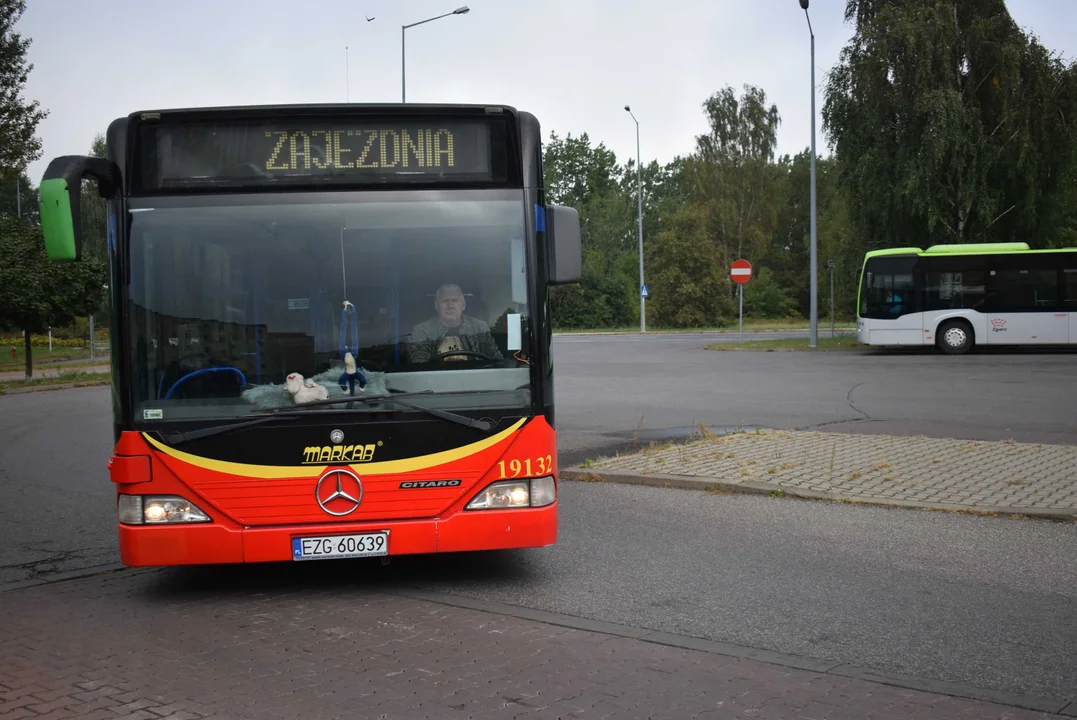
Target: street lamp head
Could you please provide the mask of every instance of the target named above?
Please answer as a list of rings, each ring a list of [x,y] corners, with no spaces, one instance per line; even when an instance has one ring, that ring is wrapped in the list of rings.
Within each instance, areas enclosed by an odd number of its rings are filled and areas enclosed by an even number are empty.
[[[631,112],[630,107],[629,105],[625,105],[624,108],[626,111]]]
[[[807,10],[809,7],[809,0],[800,0],[800,5],[802,9]]]
[[[453,11],[453,14],[466,14],[469,12],[469,8],[467,6],[463,6]],[[801,0],[803,5],[807,0]]]

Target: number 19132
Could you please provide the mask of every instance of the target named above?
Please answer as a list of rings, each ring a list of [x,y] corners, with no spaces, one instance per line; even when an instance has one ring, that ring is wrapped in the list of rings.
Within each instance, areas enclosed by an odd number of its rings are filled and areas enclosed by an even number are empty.
[[[529,477],[537,475],[546,475],[552,473],[552,457],[548,455],[544,457],[528,458],[523,460],[517,459],[512,459],[507,462],[503,460],[498,463],[500,475],[498,479],[515,478],[524,475]]]

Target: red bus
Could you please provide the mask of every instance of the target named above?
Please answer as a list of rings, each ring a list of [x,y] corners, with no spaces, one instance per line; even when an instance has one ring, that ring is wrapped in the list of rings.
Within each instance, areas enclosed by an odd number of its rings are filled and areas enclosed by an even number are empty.
[[[137,566],[310,560],[547,546],[557,542],[558,479],[548,287],[581,277],[580,219],[573,209],[544,202],[540,125],[534,115],[505,106],[351,104],[140,111],[114,121],[107,130],[107,157],[62,156],[50,162],[39,190],[46,251],[54,262],[80,260],[80,181],[94,178],[108,209],[114,451],[108,468],[116,489],[119,550],[123,564]]]

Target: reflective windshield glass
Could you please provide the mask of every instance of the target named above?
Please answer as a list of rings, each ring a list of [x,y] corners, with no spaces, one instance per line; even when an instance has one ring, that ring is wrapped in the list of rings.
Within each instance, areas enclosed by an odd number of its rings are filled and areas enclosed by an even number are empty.
[[[136,421],[227,417],[319,399],[392,392],[434,391],[413,402],[445,409],[524,407],[530,403],[527,355],[530,334],[522,191],[440,192],[333,195],[334,203],[322,197],[264,196],[173,207],[133,208],[130,216],[132,384]]]

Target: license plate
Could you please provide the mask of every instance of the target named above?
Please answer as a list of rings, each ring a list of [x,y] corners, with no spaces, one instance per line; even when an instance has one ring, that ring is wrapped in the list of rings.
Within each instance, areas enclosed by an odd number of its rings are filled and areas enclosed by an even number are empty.
[[[380,556],[388,555],[388,531],[384,532],[297,538],[292,538],[293,560],[335,559]]]

